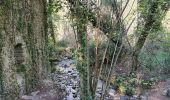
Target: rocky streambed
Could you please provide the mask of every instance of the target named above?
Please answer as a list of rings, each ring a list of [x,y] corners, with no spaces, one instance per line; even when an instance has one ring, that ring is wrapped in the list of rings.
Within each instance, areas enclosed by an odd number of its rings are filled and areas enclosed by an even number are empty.
[[[75,60],[70,59],[67,57],[64,58],[57,62],[53,62],[53,64],[56,70],[54,73],[49,74],[48,79],[42,81],[41,86],[42,88],[39,89],[27,95],[21,95],[21,100],[80,100],[80,84],[79,73],[76,69],[76,67],[74,61]],[[18,82],[19,84],[21,80],[18,76]]]
[[[55,62],[54,64],[56,71],[57,72],[52,73],[50,76],[54,82],[55,85],[60,88],[63,94],[65,95],[64,100],[80,100],[80,82],[79,73],[76,68],[74,61],[75,60],[70,59],[66,57],[61,61],[59,62]]]
[[[70,57],[66,57],[61,60],[62,61],[56,62],[54,62],[54,66],[56,70],[54,73],[50,74],[50,76],[54,82],[54,83],[57,87],[61,89],[61,92],[65,95],[64,100],[80,100],[80,79],[78,70],[76,69],[76,65],[73,59],[68,58]],[[122,96],[118,94],[116,94],[116,92],[114,88],[114,86],[110,86],[108,90],[107,91],[107,95],[104,100],[138,100],[137,97],[133,96],[135,97],[124,96],[124,95]],[[102,89],[105,84],[104,83],[102,80],[99,80],[97,85],[96,96],[96,100],[100,100],[100,98],[102,94]],[[144,97],[142,100],[146,100]]]
[[[56,71],[53,73],[49,74],[49,80],[45,80],[43,81],[44,87],[45,87],[43,91],[39,90],[33,92],[28,95],[26,95],[22,96],[22,100],[80,100],[80,80],[79,73],[76,68],[76,64],[75,64],[74,60],[69,57],[64,57],[64,58],[57,62],[53,62],[53,67],[55,67]],[[110,86],[107,92],[107,95],[105,99],[103,100],[139,100],[135,97],[121,96],[117,94],[116,93],[113,86]],[[104,83],[101,79],[100,81],[99,79],[96,92],[96,100],[100,100],[100,98],[102,94],[102,90]],[[147,99],[143,99],[141,100],[145,100]]]
[[[71,59],[67,57],[63,58],[61,61],[57,62],[54,62],[54,66],[56,70],[57,71],[51,74],[50,75],[50,76],[54,82],[54,83],[57,87],[61,89],[61,92],[65,95],[64,100],[80,100],[80,82],[79,73],[76,68],[76,66],[74,60]],[[127,100],[127,97],[123,96],[115,95],[116,93],[114,89],[115,88],[111,86],[107,92],[108,93],[105,99],[106,100]],[[101,79],[100,81],[99,79],[96,92],[96,100],[100,100],[100,98],[102,94],[102,90],[104,83]],[[130,99],[133,100],[135,99]]]

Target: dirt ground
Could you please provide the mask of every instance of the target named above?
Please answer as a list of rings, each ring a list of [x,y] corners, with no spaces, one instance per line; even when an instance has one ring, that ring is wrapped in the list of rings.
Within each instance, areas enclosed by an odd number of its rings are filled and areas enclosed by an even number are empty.
[[[151,89],[148,94],[149,94],[148,99],[149,100],[170,100],[170,97],[167,97],[163,95],[163,91],[164,91],[169,88],[170,88],[170,80],[166,80],[168,81],[160,82],[153,88],[155,89]]]

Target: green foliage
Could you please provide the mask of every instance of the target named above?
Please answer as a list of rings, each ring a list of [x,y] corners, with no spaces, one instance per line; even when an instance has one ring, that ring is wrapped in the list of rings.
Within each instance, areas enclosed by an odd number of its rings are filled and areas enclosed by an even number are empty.
[[[52,13],[56,13],[57,12],[62,8],[62,3],[64,3],[60,0],[49,0],[48,5],[48,12]]]
[[[7,9],[11,7],[11,3],[10,0],[2,0],[4,1],[1,0],[0,3],[0,16],[4,15],[6,13]]]
[[[0,53],[1,52],[3,44],[3,39],[2,32],[1,31],[2,31],[0,27]]]
[[[17,22],[18,23],[16,28],[20,31],[22,31],[23,30],[25,26],[25,22],[23,18],[20,16]]]
[[[22,64],[18,66],[17,67],[17,72],[25,72],[26,70],[26,65]]]
[[[159,62],[160,64],[160,60],[164,60],[162,59],[158,60],[157,56],[158,57],[155,53],[150,52],[152,53],[148,52],[148,50],[145,51],[141,52],[139,58],[141,62],[141,66],[143,66],[151,71],[152,71],[159,65],[160,67]],[[159,54],[159,57],[163,58],[160,56],[164,56]]]
[[[2,59],[0,55],[0,100],[1,98],[2,93],[1,95],[2,92],[3,94],[3,70]],[[3,38],[1,26],[0,27],[0,53],[1,55],[3,44]]]
[[[120,75],[116,77],[116,81],[115,81],[114,85],[119,87],[119,91],[124,94],[131,96],[134,94],[135,90],[135,85],[136,77],[132,76],[133,77],[129,77]]]
[[[3,11],[1,7],[0,8],[0,16],[4,15],[3,14]]]
[[[13,3],[9,0],[4,0],[0,3],[3,3],[1,4],[8,8],[10,8],[12,4]]]
[[[165,75],[170,76],[170,54],[168,54],[168,56],[164,61],[165,66],[163,68],[163,72]],[[170,78],[170,77],[167,77],[169,78]]]
[[[101,0],[102,4],[106,6],[107,6],[112,4],[112,0]]]
[[[166,9],[165,9],[168,3],[166,0],[152,0],[154,1],[150,0],[141,0],[139,4],[140,4],[138,8],[139,12],[140,12],[140,16],[142,19],[143,20],[139,20],[144,24],[146,23],[145,21],[149,19],[150,20],[154,22],[152,26],[152,29],[151,30],[155,32],[156,32],[161,29],[162,22],[161,22],[163,18],[164,18],[167,11]],[[152,16],[152,18],[150,18],[147,16]],[[154,11],[153,8],[156,8]],[[142,28],[141,25],[140,27]]]
[[[74,58],[76,59],[77,63],[77,68],[80,73],[81,81],[81,99],[84,100],[92,100],[92,96],[93,97],[91,94],[90,85],[88,82],[89,78],[88,61],[89,63],[87,56],[87,46],[86,48],[87,37],[86,32],[87,34],[87,28],[86,28],[88,20],[89,13],[86,7],[87,5],[82,3],[78,1],[73,1],[76,5],[77,6],[73,7],[70,8],[71,12],[71,18],[74,19],[75,19],[76,23],[75,25],[77,26],[77,38],[79,46],[79,47],[76,52],[74,56],[75,56]]]
[[[90,65],[91,64],[95,63],[95,59],[94,59],[96,55],[95,50],[96,46],[94,41],[93,40],[89,46],[89,49],[90,53],[89,51],[90,59],[89,57],[90,61]],[[103,53],[105,50],[108,44],[106,43],[108,42],[105,42],[101,43],[98,47],[98,60],[101,61],[102,61],[103,57]],[[115,44],[111,43],[110,42],[108,48],[107,52],[106,57],[109,61],[110,63],[111,61],[115,47]]]
[[[81,73],[85,73],[87,64],[86,63],[85,59],[86,61],[86,59],[84,55],[84,49],[82,48],[79,49],[74,52],[74,57],[77,63],[76,62],[77,66],[76,66],[79,72]]]
[[[65,49],[67,46],[67,42],[64,41],[64,40],[56,42],[56,44],[53,44],[55,43],[51,40],[53,39],[49,39],[48,44],[49,58],[50,59],[56,59],[57,57],[57,56],[61,55],[61,54]]]
[[[166,70],[164,69],[168,70],[165,68],[169,66],[168,65],[169,51],[170,50],[169,46],[168,46],[170,42],[168,38],[170,36],[165,36],[166,32],[164,31],[159,31],[159,33],[157,34],[153,33],[147,38],[149,38],[146,43],[144,47],[139,56],[140,63],[141,65],[144,69],[146,68],[150,70],[151,73],[152,71],[153,77],[155,73],[156,75],[157,77],[158,75],[158,71],[160,74],[160,70]]]
[[[156,81],[154,78],[150,78],[149,80],[143,80],[141,81],[141,85],[143,89],[151,89],[154,84]]]
[[[66,41],[62,40],[60,41],[59,41],[55,44],[59,47],[67,47],[67,43],[68,44]]]
[[[164,63],[163,69],[163,73],[169,78],[170,78],[169,75],[170,77],[170,52],[169,54],[170,48],[170,33],[166,33],[166,37],[165,35],[164,40],[165,41],[163,46],[165,50],[164,50],[166,53],[166,57],[163,63]]]
[[[93,64],[95,60],[94,58],[95,56],[95,46],[94,42],[90,44],[88,50],[90,51],[89,54],[89,58],[90,64]]]
[[[87,19],[90,15],[91,17],[91,14],[86,7],[87,5],[88,4],[83,4],[79,2],[80,3],[77,3],[76,7],[72,7],[70,8],[71,14],[71,18],[74,19],[74,18],[80,21],[76,22],[76,24],[74,25],[76,25],[83,28],[85,25],[86,27]]]
[[[3,93],[3,67],[1,61],[1,57],[0,59],[0,99],[2,94],[1,93]],[[0,51],[0,53],[1,53],[1,52]]]

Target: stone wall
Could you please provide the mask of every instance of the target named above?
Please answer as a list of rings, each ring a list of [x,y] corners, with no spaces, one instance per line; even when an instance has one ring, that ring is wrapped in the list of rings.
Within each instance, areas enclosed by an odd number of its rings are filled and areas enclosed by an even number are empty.
[[[46,1],[44,0],[4,0],[4,1],[0,3],[0,95],[2,96],[1,100],[19,100],[19,96],[27,92],[27,93],[33,91],[38,88],[41,84],[41,82],[45,76],[47,64],[47,58],[46,53],[47,55],[46,46],[47,37],[46,30],[46,8],[45,10],[46,5]],[[23,66],[24,70],[17,71],[17,68]],[[22,85],[25,84],[25,86]]]

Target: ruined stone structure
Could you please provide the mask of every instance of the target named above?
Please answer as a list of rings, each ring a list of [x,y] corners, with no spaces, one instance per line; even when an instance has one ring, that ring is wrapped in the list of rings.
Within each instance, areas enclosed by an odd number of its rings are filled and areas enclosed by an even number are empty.
[[[46,71],[47,58],[46,53],[46,43],[47,39],[46,28],[46,0],[3,0],[0,4],[0,100],[19,100],[19,96],[28,92],[34,91],[37,88],[39,88],[41,82],[45,75]]]

